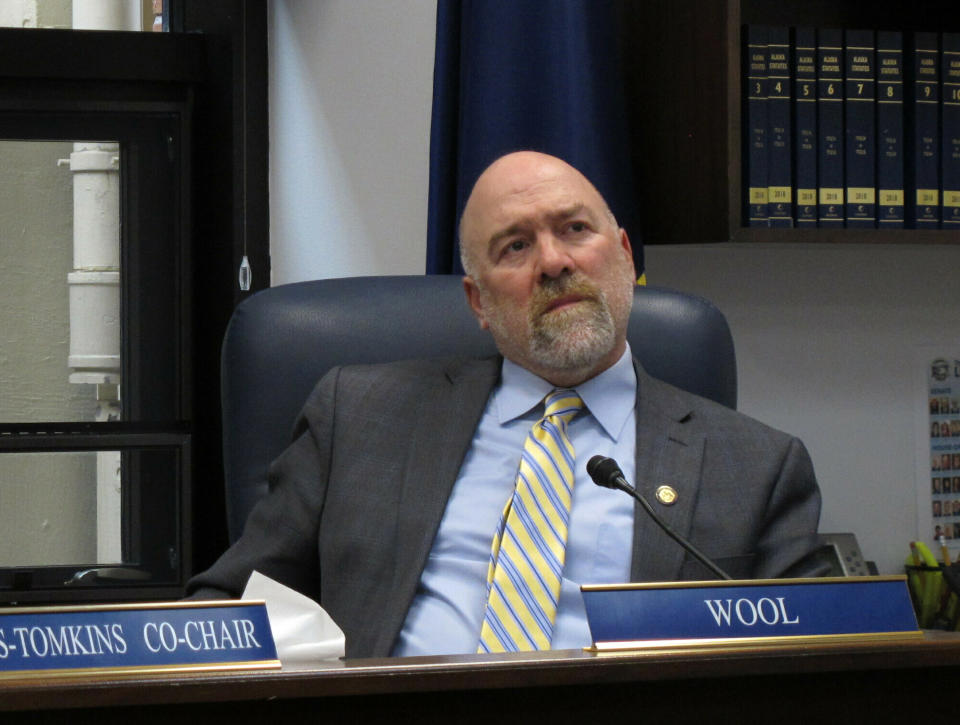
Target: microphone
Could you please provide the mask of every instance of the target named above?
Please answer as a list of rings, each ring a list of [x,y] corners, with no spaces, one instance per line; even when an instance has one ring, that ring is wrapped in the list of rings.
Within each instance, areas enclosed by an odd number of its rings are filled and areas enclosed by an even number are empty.
[[[647,513],[662,530],[719,578],[725,580],[731,580],[731,577],[686,539],[671,529],[657,514],[649,503],[631,486],[627,482],[615,459],[595,454],[587,463],[586,470],[596,485],[623,491],[635,498]]]

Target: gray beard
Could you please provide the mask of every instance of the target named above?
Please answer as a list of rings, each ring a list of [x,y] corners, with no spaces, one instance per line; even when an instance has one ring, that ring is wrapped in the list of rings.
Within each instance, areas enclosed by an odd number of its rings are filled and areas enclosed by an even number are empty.
[[[532,359],[545,368],[557,370],[589,369],[610,352],[616,341],[615,324],[605,295],[601,291],[599,300],[579,304],[575,309],[552,312],[531,321],[530,354]]]

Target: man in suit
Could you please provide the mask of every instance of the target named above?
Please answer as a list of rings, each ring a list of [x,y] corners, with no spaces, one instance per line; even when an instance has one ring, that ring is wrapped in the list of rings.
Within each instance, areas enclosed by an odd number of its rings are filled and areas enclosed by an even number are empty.
[[[585,406],[565,426],[576,459],[565,558],[551,634],[554,649],[590,643],[579,588],[581,583],[712,578],[621,493],[593,486],[584,472],[585,461],[597,453],[617,458],[629,479],[657,505],[667,522],[736,577],[771,577],[807,573],[802,559],[815,548],[820,499],[809,458],[799,441],[730,410],[650,378],[630,355],[626,337],[634,274],[630,242],[591,183],[575,169],[555,157],[520,151],[497,160],[479,177],[460,220],[466,298],[482,327],[489,329],[503,358],[480,360],[430,360],[334,369],[323,378],[304,406],[293,443],[270,468],[270,494],[253,510],[242,537],[216,564],[191,582],[193,596],[238,595],[253,568],[318,600],[345,632],[348,657],[475,652],[487,608],[487,577],[493,534],[516,485],[517,467],[529,430],[544,413],[543,398],[555,389],[574,390]]]

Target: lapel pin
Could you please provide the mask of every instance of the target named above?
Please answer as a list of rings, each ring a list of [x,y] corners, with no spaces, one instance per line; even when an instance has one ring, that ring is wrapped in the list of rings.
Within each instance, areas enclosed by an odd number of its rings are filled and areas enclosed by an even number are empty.
[[[655,492],[655,496],[658,501],[665,506],[669,506],[674,504],[678,497],[677,491],[669,485],[664,485],[657,488]]]

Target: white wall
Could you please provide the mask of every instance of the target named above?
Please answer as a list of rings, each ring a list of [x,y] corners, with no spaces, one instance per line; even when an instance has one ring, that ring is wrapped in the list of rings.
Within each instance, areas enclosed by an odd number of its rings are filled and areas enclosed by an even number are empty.
[[[649,246],[645,249],[649,281],[688,290],[710,298],[727,315],[736,345],[740,384],[739,409],[803,439],[811,453],[824,496],[821,531],[855,532],[867,558],[876,560],[884,573],[901,573],[908,540],[917,536],[914,417],[918,405],[926,412],[926,397],[917,398],[916,348],[925,344],[960,345],[960,288],[948,279],[960,266],[960,247],[899,245],[725,245]]]
[[[68,383],[70,335],[67,275],[73,267],[73,209],[72,172],[56,162],[71,155],[72,143],[1,140],[0,145],[0,363],[0,420],[5,422],[86,421],[95,419],[95,386]],[[48,564],[86,564],[96,562],[96,472],[88,454],[48,454],[4,453],[0,462],[0,566],[30,566]]]
[[[913,462],[914,346],[929,342],[960,341],[960,290],[954,278],[960,266],[960,246],[947,248],[915,246],[805,246],[721,244],[646,248],[649,281],[692,291],[714,300],[729,318],[737,347],[741,410],[803,438],[810,449],[825,497],[821,531],[855,531],[867,556],[889,574],[901,571],[907,541],[917,536]],[[325,0],[321,2],[272,1],[270,8],[271,110],[271,247],[274,283],[359,274],[421,273],[424,268],[430,107],[436,0]]]
[[[271,263],[273,284],[363,274],[422,274],[425,269],[428,158],[436,0],[383,1],[379,0],[273,0],[269,7],[269,51]]]

